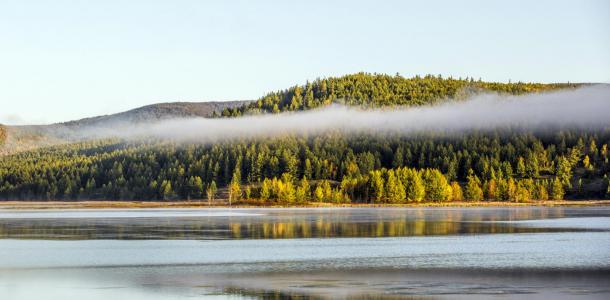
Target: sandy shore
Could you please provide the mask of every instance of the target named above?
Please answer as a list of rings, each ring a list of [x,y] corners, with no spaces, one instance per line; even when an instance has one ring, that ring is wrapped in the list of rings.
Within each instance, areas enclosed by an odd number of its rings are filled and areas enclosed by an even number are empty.
[[[229,206],[224,203],[214,203],[210,205],[205,201],[0,201],[0,209],[71,209],[136,208],[206,208],[210,207],[217,208],[243,208],[264,207],[271,208],[304,207],[316,208],[323,207],[508,207],[531,206],[599,206],[610,205],[610,200],[563,200],[561,201],[547,201],[513,202],[485,201],[473,202],[426,202],[406,204],[341,204],[313,202],[303,205],[287,205],[265,204],[253,202],[241,203]]]

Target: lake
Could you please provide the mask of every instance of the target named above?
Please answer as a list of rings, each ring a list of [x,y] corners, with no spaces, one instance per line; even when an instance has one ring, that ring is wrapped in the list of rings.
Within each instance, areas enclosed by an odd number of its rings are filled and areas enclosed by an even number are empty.
[[[0,299],[7,299],[171,299],[194,298],[230,299],[289,298],[395,299],[486,299],[491,297],[522,299],[606,299],[610,298],[610,207],[502,207],[468,208],[392,208],[192,209],[0,210]]]

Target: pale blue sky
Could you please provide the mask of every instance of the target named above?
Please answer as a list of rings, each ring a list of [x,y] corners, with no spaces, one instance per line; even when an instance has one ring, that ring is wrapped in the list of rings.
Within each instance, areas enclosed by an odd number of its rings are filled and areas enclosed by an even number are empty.
[[[394,74],[398,72],[405,76],[432,74],[459,77],[471,76],[491,81],[590,82],[610,82],[610,1],[311,1],[55,1],[0,0],[0,124],[47,123],[117,112],[156,102],[255,99],[272,90],[282,89],[320,77],[340,75],[362,71]]]

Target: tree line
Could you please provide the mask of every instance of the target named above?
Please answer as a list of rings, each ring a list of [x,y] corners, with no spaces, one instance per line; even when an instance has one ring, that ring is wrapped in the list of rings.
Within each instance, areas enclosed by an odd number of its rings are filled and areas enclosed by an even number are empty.
[[[414,136],[368,134],[364,133],[350,135],[337,131],[311,135],[287,135],[266,139],[239,139],[206,145],[165,142],[128,142],[117,140],[96,141],[52,147],[0,157],[0,199],[125,199],[160,200],[216,198],[243,199],[251,198],[295,202],[302,201],[360,202],[445,201],[467,199],[513,200],[608,197],[608,174],[610,170],[608,147],[610,132],[606,130],[586,130],[572,129],[545,133],[511,130],[476,131],[459,134],[422,134]]]
[[[171,200],[180,199],[204,199],[210,201],[220,198],[236,201],[251,199],[282,203],[299,203],[306,201],[396,203],[426,201],[481,200],[522,201],[537,199],[577,199],[610,197],[608,184],[610,131],[606,129],[578,128],[549,128],[537,131],[513,128],[477,130],[460,133],[424,132],[407,136],[398,133],[380,134],[373,132],[350,134],[337,130],[311,135],[287,134],[266,139],[241,138],[210,144],[184,144],[165,141],[146,141],[98,140],[38,149],[0,157],[0,199],[42,200],[47,199]],[[281,91],[269,93],[255,102],[224,110],[215,117],[236,117],[247,114],[270,113],[310,109],[336,102],[367,107],[425,105],[448,99],[464,99],[475,93],[490,91],[514,95],[577,87],[579,84],[491,83],[471,78],[459,79],[431,76],[407,78],[380,74],[359,73],[340,77],[319,79]]]

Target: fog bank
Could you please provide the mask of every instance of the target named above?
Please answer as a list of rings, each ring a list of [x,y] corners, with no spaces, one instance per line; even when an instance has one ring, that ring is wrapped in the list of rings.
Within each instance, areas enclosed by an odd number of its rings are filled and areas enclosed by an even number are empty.
[[[450,102],[435,106],[366,110],[358,108],[335,105],[320,109],[304,112],[260,115],[235,118],[210,119],[204,118],[174,119],[142,124],[116,124],[112,126],[83,129],[77,133],[77,138],[105,138],[114,137],[130,139],[145,138],[154,138],[178,140],[193,142],[210,142],[239,137],[263,137],[289,133],[316,133],[339,128],[348,132],[368,131],[383,132],[396,132],[407,134],[424,131],[443,131],[458,132],[477,129],[489,129],[513,126],[529,129],[544,128],[550,126],[571,126],[600,128],[610,126],[610,85],[596,85],[576,89],[540,94],[533,94],[522,96],[503,96],[495,94],[480,95],[466,101]]]

